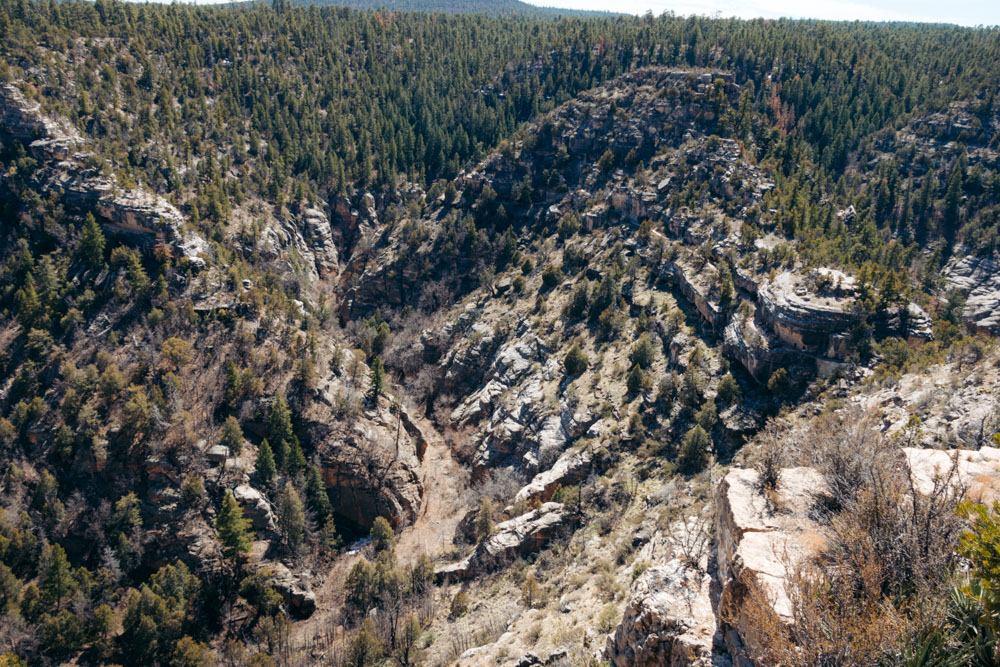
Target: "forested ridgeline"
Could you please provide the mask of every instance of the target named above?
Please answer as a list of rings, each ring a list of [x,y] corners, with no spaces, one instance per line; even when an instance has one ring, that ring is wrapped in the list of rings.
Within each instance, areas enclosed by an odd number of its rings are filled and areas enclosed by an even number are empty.
[[[357,9],[380,9],[412,11],[459,13],[478,13],[499,16],[526,16],[551,18],[564,15],[586,16],[605,15],[609,12],[591,12],[580,10],[560,9],[534,5],[518,0],[448,0],[443,2],[435,0],[297,0],[292,4],[321,6],[326,5],[351,7]]]
[[[890,216],[905,217],[906,206],[946,199],[951,161],[918,198],[894,179],[869,216],[875,198],[854,173],[879,139],[914,116],[945,110],[951,102],[973,100],[973,112],[988,131],[999,74],[991,65],[1000,55],[998,31],[941,26],[659,17],[540,20],[309,7],[279,12],[260,5],[231,8],[144,6],[125,3],[37,3],[4,1],[0,7],[0,32],[3,36],[2,79],[19,81],[51,112],[67,116],[98,144],[104,168],[147,184],[175,200],[195,223],[211,228],[248,196],[262,196],[273,203],[321,198],[352,188],[391,188],[404,179],[423,183],[452,177],[512,133],[518,124],[630,68],[651,64],[732,70],[736,81],[747,86],[760,121],[733,130],[791,182],[781,190],[795,203],[782,218],[788,231],[809,229],[829,215],[820,203],[831,193],[845,206],[856,196],[865,219],[885,227]],[[947,215],[928,216],[919,240],[943,235],[953,241],[967,214],[960,204]],[[995,248],[996,228],[975,234],[978,244]],[[992,176],[967,185],[970,191],[995,190]]]

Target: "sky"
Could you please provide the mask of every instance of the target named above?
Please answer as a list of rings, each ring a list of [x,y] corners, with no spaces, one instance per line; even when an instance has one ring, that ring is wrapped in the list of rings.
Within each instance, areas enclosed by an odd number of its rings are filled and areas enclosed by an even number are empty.
[[[743,18],[775,18],[784,17],[838,20],[907,21],[952,23],[969,26],[984,25],[1000,25],[1000,0],[744,0],[740,2],[729,0],[525,0],[532,4],[571,9],[601,10],[642,14],[649,10],[658,15],[666,11],[672,11],[679,15],[720,15],[724,17],[735,16]]]

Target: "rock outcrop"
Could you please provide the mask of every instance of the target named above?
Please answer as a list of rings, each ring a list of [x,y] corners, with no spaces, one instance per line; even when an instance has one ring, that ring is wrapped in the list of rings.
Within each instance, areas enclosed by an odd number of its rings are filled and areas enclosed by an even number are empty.
[[[451,414],[451,419],[458,424],[472,424],[487,418],[474,438],[477,443],[473,464],[475,473],[481,473],[491,467],[513,464],[529,471],[536,472],[552,464],[572,441],[582,435],[595,419],[590,413],[578,413],[563,401],[557,410],[546,405],[544,388],[547,382],[558,377],[561,372],[560,365],[540,339],[525,325],[520,325],[508,342],[500,346],[482,380],[482,386],[467,397]],[[456,359],[450,357],[445,361],[450,371],[455,368]],[[484,344],[485,338],[477,338],[470,348],[475,349]]]
[[[43,114],[39,103],[29,100],[14,84],[6,83],[0,86],[0,129],[15,139],[29,144],[29,149],[32,155],[40,159],[66,159],[84,143],[83,137],[68,122]]]
[[[272,574],[269,582],[282,597],[291,615],[297,618],[307,618],[313,614],[316,608],[316,595],[303,580],[303,577],[294,575],[283,563],[273,563],[269,565]]]
[[[426,440],[410,414],[402,407],[399,415],[384,398],[378,409],[366,410],[346,424],[335,415],[336,404],[348,389],[337,378],[332,379],[317,391],[317,400],[310,403],[302,413],[305,427],[316,446],[315,454],[336,515],[350,527],[366,533],[376,517],[383,516],[396,528],[414,522],[421,505],[423,487],[420,476],[420,459],[426,447]]]
[[[953,488],[965,490],[965,497],[975,502],[990,504],[995,500],[1000,500],[1000,449],[993,447],[984,447],[978,451],[960,450],[939,450],[915,448],[903,448],[904,453],[915,483],[916,490],[923,495],[931,495],[937,486],[949,481]]]
[[[252,523],[253,529],[258,532],[276,533],[277,527],[277,522],[273,507],[264,495],[259,491],[248,485],[243,484],[236,487],[233,491],[234,497],[240,504],[244,514]]]
[[[44,165],[35,175],[39,188],[63,195],[65,203],[71,207],[93,212],[106,231],[150,250],[159,243],[165,243],[194,268],[204,268],[205,262],[202,256],[210,251],[207,241],[199,235],[185,228],[183,216],[172,204],[143,187],[124,188],[116,179],[102,176],[84,163],[89,153],[83,152],[87,141],[67,122],[44,115],[38,104],[27,100],[16,87],[6,84],[0,87],[0,114],[4,121],[0,134],[14,141],[29,142],[30,151]]]
[[[641,575],[632,586],[621,623],[609,639],[603,657],[614,667],[661,667],[712,666],[714,636],[716,632],[716,621],[710,594],[713,578],[700,568],[691,566],[682,560],[675,557],[664,565],[654,566]]]
[[[436,569],[436,575],[439,579],[447,581],[466,579],[483,572],[491,571],[520,556],[525,556],[538,551],[562,531],[573,523],[575,517],[571,509],[559,503],[544,503],[540,508],[496,525],[492,534],[478,545],[471,555],[457,563]]]
[[[824,542],[822,529],[811,517],[811,511],[825,486],[822,476],[813,468],[790,468],[783,470],[779,487],[769,499],[758,487],[759,474],[754,470],[731,469],[720,483],[716,493],[716,545],[718,576],[722,587],[719,608],[732,626],[725,634],[727,647],[734,658],[744,655],[744,643],[754,653],[752,625],[745,603],[753,587],[759,590],[780,622],[792,623],[792,605],[787,588],[789,576],[797,565],[818,552]]]
[[[279,275],[300,274],[306,278],[306,284],[314,284],[322,278],[336,275],[339,270],[338,254],[329,220],[321,210],[305,207],[296,218],[276,220],[265,228],[256,249],[259,254]]]
[[[981,331],[1000,333],[1000,263],[991,259],[966,256],[952,260],[945,269],[944,276],[948,289],[959,289],[967,298],[963,314],[966,321]]]
[[[572,450],[563,454],[550,469],[537,474],[530,483],[519,490],[514,499],[515,503],[539,500],[545,502],[551,500],[552,496],[559,487],[567,487],[577,484],[586,478],[595,468],[595,453],[591,448],[585,447],[578,450]]]

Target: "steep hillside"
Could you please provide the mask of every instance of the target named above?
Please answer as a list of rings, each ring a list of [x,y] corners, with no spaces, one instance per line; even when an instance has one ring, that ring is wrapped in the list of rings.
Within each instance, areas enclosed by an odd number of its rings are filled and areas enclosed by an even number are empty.
[[[996,243],[998,32],[934,27],[619,18],[552,21],[284,7],[145,7],[115,3],[0,3],[0,216],[0,653],[12,664],[389,665],[919,664],[919,657],[987,665],[997,656],[989,557],[996,516],[958,501],[992,502],[1000,488],[1000,362],[995,343],[1000,277]]]

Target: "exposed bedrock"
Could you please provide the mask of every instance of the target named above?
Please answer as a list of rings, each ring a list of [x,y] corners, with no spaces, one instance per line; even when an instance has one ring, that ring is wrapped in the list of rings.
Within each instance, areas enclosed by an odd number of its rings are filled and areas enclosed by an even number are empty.
[[[472,554],[460,562],[438,568],[435,576],[444,581],[453,581],[471,578],[485,572],[492,571],[521,556],[525,556],[538,551],[565,530],[569,530],[575,521],[575,515],[571,509],[560,503],[549,502],[534,510],[496,525],[492,534],[477,545]]]
[[[366,533],[378,515],[384,517],[396,528],[413,522],[417,517],[421,504],[423,489],[420,473],[420,459],[427,446],[426,437],[406,409],[393,406],[384,398],[377,409],[366,410],[356,417],[345,421],[335,414],[339,381],[332,381],[317,391],[317,399],[306,406],[302,414],[305,428],[315,447],[315,457],[330,495],[334,511],[349,529]]]
[[[1000,332],[1000,263],[994,260],[969,256],[954,259],[944,270],[945,281],[949,289],[957,289],[967,296],[963,315],[966,321],[978,329],[995,333]]]

